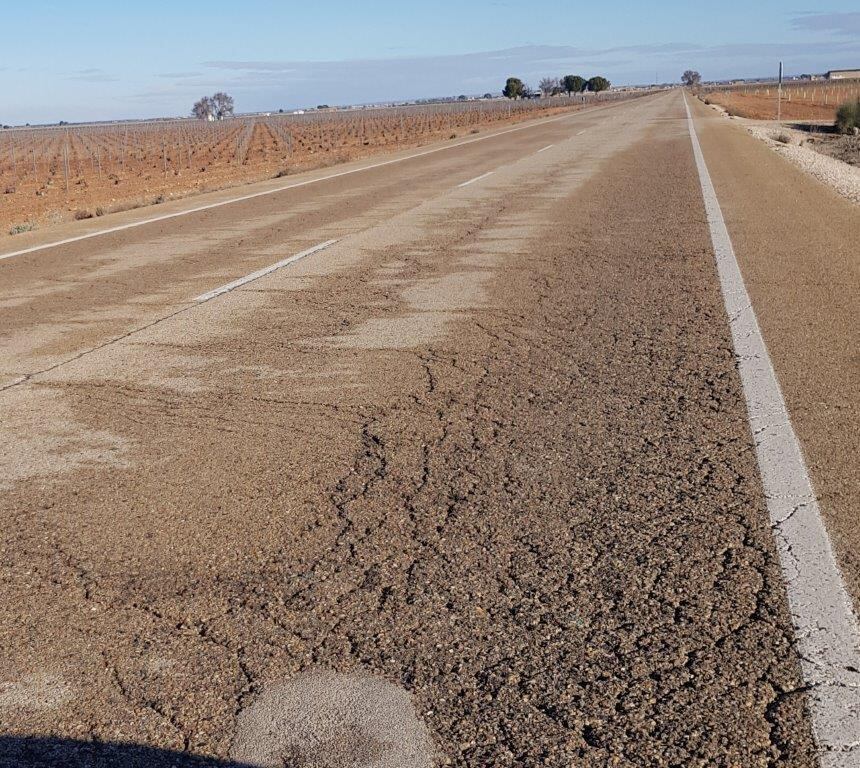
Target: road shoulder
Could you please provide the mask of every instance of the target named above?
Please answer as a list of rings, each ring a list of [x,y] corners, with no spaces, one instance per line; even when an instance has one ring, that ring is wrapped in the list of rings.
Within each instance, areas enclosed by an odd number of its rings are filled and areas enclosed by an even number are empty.
[[[855,459],[860,453],[860,369],[857,351],[860,347],[860,326],[857,322],[860,279],[857,239],[860,216],[857,207],[784,160],[746,132],[690,100],[701,142],[739,263],[811,475],[846,584],[857,606],[860,602],[860,531],[856,523],[856,511],[860,506],[860,467]]]

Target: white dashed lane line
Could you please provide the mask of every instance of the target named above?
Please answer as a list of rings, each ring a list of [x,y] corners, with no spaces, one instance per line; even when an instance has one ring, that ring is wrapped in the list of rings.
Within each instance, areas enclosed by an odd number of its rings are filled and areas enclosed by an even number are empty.
[[[470,185],[488,177],[493,175],[494,171],[491,171],[458,185],[458,188],[462,188]]]
[[[772,529],[780,559],[814,731],[822,768],[856,768],[860,763],[860,629],[838,567],[807,468],[783,398],[783,395],[745,285],[697,136],[690,109],[685,97],[688,125],[698,172],[726,309]]]
[[[204,302],[254,281],[288,265],[321,251],[335,244],[339,240],[333,239],[320,244],[282,260],[272,265],[249,274],[220,287],[196,297],[193,301],[199,303]]]
[[[554,146],[553,144],[547,146],[542,148],[543,149],[538,150],[536,154],[539,154],[548,150]]]

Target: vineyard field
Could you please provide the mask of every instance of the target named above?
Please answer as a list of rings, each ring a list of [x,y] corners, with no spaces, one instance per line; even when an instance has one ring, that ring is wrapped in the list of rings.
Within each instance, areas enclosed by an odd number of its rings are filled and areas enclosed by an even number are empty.
[[[799,83],[793,82],[783,86],[781,116],[783,120],[818,121],[833,121],[839,105],[850,100],[860,98],[860,80],[847,81],[816,81]],[[738,86],[723,90],[715,89],[704,92],[701,97],[726,109],[729,114],[751,119],[764,120],[777,120],[778,108],[778,88],[774,83],[766,86]]]
[[[600,94],[595,96],[524,101],[487,101],[235,118],[218,122],[184,120],[5,130],[0,133],[0,225],[3,234],[29,230],[41,225],[96,216],[184,196],[339,163],[380,152],[418,146],[433,141],[465,136],[485,128],[583,107],[593,102],[624,98],[625,94]]]

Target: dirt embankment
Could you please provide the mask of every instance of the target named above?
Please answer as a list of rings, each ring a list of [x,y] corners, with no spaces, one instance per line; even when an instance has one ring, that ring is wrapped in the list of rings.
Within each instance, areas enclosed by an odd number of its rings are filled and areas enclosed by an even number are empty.
[[[806,144],[820,153],[856,167],[860,167],[860,137],[834,134],[819,133],[811,136],[806,140]]]

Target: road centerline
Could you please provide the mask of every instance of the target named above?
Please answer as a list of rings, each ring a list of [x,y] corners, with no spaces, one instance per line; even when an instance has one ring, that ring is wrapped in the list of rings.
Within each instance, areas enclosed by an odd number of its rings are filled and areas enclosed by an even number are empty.
[[[286,266],[328,248],[339,241],[336,239],[332,239],[300,252],[269,266],[256,271],[196,297],[192,301],[202,303],[247,284],[257,280]]]
[[[550,145],[544,147],[536,152],[536,154],[539,154],[544,152],[550,149],[554,146],[556,146],[554,144],[550,144]]]
[[[490,171],[467,181],[458,185],[458,188],[462,188],[468,186],[486,178],[493,175],[494,171]]]
[[[849,768],[856,765],[860,740],[860,630],[823,521],[809,473],[745,284],[717,197],[703,155],[688,102],[684,96],[685,110],[722,290],[768,510],[788,596],[803,676],[808,688],[809,707],[821,765],[825,768]]]

